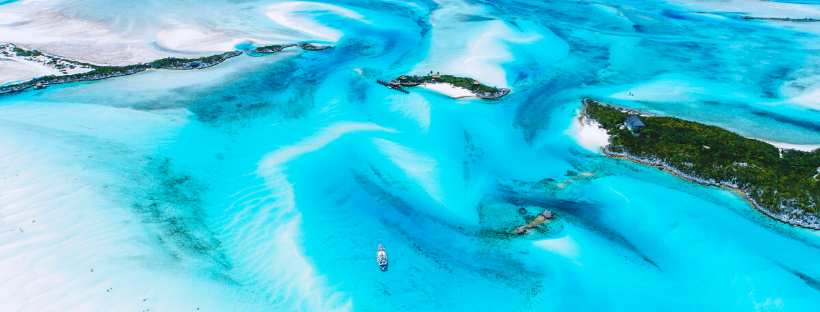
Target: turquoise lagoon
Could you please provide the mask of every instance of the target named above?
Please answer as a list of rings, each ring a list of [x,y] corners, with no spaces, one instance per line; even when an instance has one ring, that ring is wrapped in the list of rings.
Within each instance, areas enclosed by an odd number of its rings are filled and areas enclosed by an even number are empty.
[[[742,11],[745,2],[736,1],[710,12],[708,2],[618,1],[611,3],[552,1],[429,2],[421,1],[301,3],[291,12],[305,38],[335,44],[333,49],[315,53],[291,49],[271,56],[239,56],[210,69],[191,71],[152,71],[122,78],[58,86],[0,98],[0,263],[2,268],[0,311],[144,309],[227,311],[429,311],[659,311],[738,311],[757,310],[816,311],[820,303],[820,234],[770,220],[752,209],[733,191],[690,184],[658,170],[602,156],[580,146],[570,133],[583,96],[724,127],[747,136],[798,144],[820,143],[820,107],[800,96],[820,87],[817,32],[781,23],[739,20],[726,6]],[[424,89],[401,94],[373,83],[377,79],[432,70],[465,75],[515,90],[502,100],[453,99]],[[165,4],[150,2],[129,15],[109,1],[71,1],[71,14],[113,21],[114,28],[162,24],[154,9],[182,12],[193,3]],[[265,17],[265,7],[292,3],[210,1],[203,5],[224,12],[193,17],[249,33],[282,28]],[[511,232],[544,209],[555,211],[557,218],[540,231],[518,237]],[[386,247],[391,265],[385,273],[376,267],[375,252],[379,242]]]

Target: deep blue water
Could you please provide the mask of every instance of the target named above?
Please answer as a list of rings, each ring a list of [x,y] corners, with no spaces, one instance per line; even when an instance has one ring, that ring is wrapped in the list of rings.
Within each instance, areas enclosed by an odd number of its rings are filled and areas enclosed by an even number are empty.
[[[329,51],[313,52],[294,50],[263,57],[240,56],[210,69],[191,71],[154,71],[103,81],[57,86],[0,98],[3,177],[36,172],[37,165],[88,185],[84,190],[114,203],[103,207],[140,225],[120,230],[146,233],[137,250],[100,250],[56,242],[64,250],[150,273],[157,269],[156,255],[170,255],[161,265],[181,267],[172,288],[151,283],[133,287],[134,297],[207,283],[212,290],[179,298],[176,306],[209,306],[210,310],[505,311],[768,310],[815,311],[820,303],[820,237],[817,232],[787,226],[762,216],[731,191],[691,184],[657,170],[606,157],[579,146],[570,132],[584,97],[724,127],[747,136],[799,144],[820,143],[820,111],[796,98],[794,91],[817,88],[817,34],[774,24],[739,20],[658,1],[501,1],[463,3],[338,1],[332,3],[362,16],[357,19],[324,7],[304,8],[298,13],[343,34]],[[426,90],[412,90],[408,96],[377,85],[375,80],[432,70],[466,75],[514,90],[502,100],[454,99]],[[190,3],[151,2],[135,6],[103,1],[72,1],[68,13],[130,27],[159,23],[153,10],[184,11]],[[268,2],[210,1],[202,5],[221,9],[195,18],[242,29],[278,29],[264,14]],[[0,184],[0,226],[15,228],[10,210],[21,205],[46,211],[61,201],[11,201],[13,193],[37,187],[10,183]],[[558,217],[539,231],[518,237],[511,232],[546,208]],[[391,267],[384,273],[376,267],[375,254],[379,242],[387,248]],[[33,167],[20,165],[34,150],[43,155]],[[237,49],[263,45],[254,41]],[[16,243],[9,235],[0,244]]]

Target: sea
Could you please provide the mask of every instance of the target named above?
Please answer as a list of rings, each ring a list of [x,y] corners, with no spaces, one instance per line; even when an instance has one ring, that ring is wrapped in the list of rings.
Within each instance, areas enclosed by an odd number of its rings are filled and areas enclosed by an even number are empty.
[[[609,1],[517,0],[159,1],[56,0],[64,17],[91,21],[146,42],[159,30],[181,24],[222,29],[240,39],[233,48],[247,50],[278,40],[333,45],[328,51],[304,51],[294,47],[269,56],[247,53],[210,68],[198,70],[152,70],[126,77],[61,85],[0,97],[0,311],[543,311],[817,311],[820,304],[820,232],[786,225],[760,214],[732,190],[692,184],[655,168],[603,156],[599,148],[585,148],[577,134],[582,99],[587,98],[726,128],[743,136],[795,144],[820,143],[820,23],[743,19],[739,17],[820,18],[820,5],[813,1],[613,0]],[[513,90],[502,99],[452,98],[431,90],[412,88],[405,95],[375,83],[407,74],[422,75],[432,72],[475,78],[485,84]],[[556,218],[521,236],[514,232],[546,209]],[[390,267],[382,272],[376,263],[377,245],[386,248]],[[35,1],[0,1],[0,13],[6,8],[43,4]],[[157,51],[172,49],[156,42]]]

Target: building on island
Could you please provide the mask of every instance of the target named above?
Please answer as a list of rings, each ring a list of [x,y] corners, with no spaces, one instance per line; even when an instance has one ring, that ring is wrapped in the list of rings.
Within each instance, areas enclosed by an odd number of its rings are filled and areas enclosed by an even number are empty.
[[[473,85],[476,86],[481,85],[481,83],[479,81],[475,80],[474,82],[473,80]]]
[[[643,122],[641,121],[639,117],[635,116],[629,116],[624,123],[627,128],[631,131],[635,131],[645,126]]]
[[[433,79],[437,79],[441,78],[441,75],[437,73],[433,75],[432,76]]]
[[[398,85],[401,83],[397,80],[392,80],[388,82],[392,85]]]

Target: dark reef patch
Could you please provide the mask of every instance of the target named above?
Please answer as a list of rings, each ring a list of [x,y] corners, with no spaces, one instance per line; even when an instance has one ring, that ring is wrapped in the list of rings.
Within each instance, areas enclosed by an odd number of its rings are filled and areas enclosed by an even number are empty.
[[[624,236],[615,230],[605,225],[600,219],[598,210],[590,204],[554,199],[540,198],[536,196],[511,192],[505,192],[500,195],[507,201],[519,206],[534,206],[555,211],[557,216],[561,216],[570,222],[595,233],[621,247],[636,254],[639,258],[660,270],[659,265],[645,254]]]
[[[788,272],[796,276],[806,283],[808,286],[817,291],[820,292],[820,279],[811,277],[801,272],[786,266],[781,263],[774,261],[773,262]],[[771,260],[773,259],[768,259]]]
[[[136,198],[132,204],[133,211],[142,218],[142,222],[146,224],[155,231],[156,238],[163,247],[175,257],[183,261],[195,259],[204,263],[205,267],[215,272],[226,270],[232,268],[220,250],[221,243],[207,227],[204,222],[205,215],[203,207],[202,193],[207,189],[204,185],[189,175],[175,170],[170,159],[166,157],[145,157],[144,168],[148,168],[146,172],[135,174],[134,178],[141,187],[130,190]]]
[[[357,184],[379,201],[379,205],[370,205],[375,209],[393,208],[395,212],[390,214],[379,210],[380,221],[385,224],[384,228],[397,233],[406,239],[417,253],[427,258],[439,268],[449,272],[466,269],[486,278],[505,283],[511,287],[526,290],[536,287],[543,272],[537,272],[512,257],[509,252],[499,252],[499,250],[509,251],[518,239],[512,239],[513,230],[489,229],[483,225],[475,226],[454,223],[418,211],[402,199],[392,194],[371,179],[382,176],[368,173],[354,171]],[[465,239],[476,239],[481,242],[476,249],[456,252],[450,248],[460,246],[457,244],[449,244],[448,241],[459,241]],[[420,233],[439,233],[435,236],[421,235]],[[480,257],[482,261],[472,261]]]

